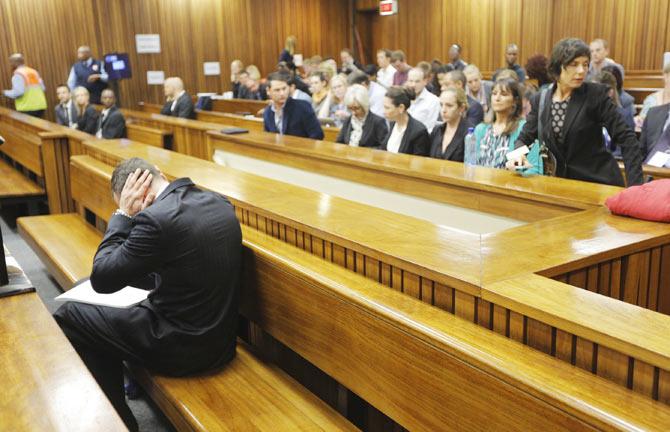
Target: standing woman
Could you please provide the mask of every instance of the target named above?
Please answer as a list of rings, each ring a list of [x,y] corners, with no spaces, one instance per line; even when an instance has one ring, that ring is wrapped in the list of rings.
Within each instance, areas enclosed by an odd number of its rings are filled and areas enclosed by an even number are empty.
[[[474,132],[476,140],[476,156],[475,165],[496,168],[505,168],[507,160],[506,154],[514,150],[516,141],[524,126],[525,122],[522,116],[523,110],[523,88],[516,80],[510,78],[498,80],[493,86],[491,96],[491,109],[487,115],[485,122],[478,125]]]
[[[442,124],[434,128],[430,136],[431,142],[430,157],[440,159],[463,162],[464,158],[464,142],[468,129],[468,124],[464,117],[468,107],[466,93],[461,88],[448,88],[440,96],[441,112]]]
[[[81,131],[94,135],[96,133],[99,115],[93,106],[89,102],[90,97],[89,92],[85,87],[80,86],[80,87],[75,88],[73,94],[78,117],[76,128]]]
[[[622,149],[628,186],[642,183],[642,156],[635,134],[625,123],[608,93],[608,88],[599,84],[584,82],[589,67],[590,53],[589,46],[579,39],[569,38],[560,41],[554,46],[548,70],[554,80],[553,85],[537,94],[532,101],[532,108],[516,146],[526,145],[530,147],[538,138],[543,142],[556,159],[555,176],[624,187],[624,179],[614,158],[604,145],[602,127],[607,128],[614,145]],[[538,137],[538,118],[542,126],[542,135]],[[544,92],[544,105],[539,107]],[[522,165],[524,157],[515,163]]]
[[[286,38],[284,49],[281,52],[279,58],[278,63],[282,62],[286,62],[290,69],[293,70],[295,69],[294,58],[295,50],[296,52],[297,38],[293,35],[291,35]]]
[[[407,111],[416,96],[414,90],[399,86],[392,86],[388,90],[384,99],[384,114],[386,118],[390,123],[390,129],[380,149],[395,153],[401,153],[428,156],[430,149],[430,139],[426,127],[420,122],[412,117]]]

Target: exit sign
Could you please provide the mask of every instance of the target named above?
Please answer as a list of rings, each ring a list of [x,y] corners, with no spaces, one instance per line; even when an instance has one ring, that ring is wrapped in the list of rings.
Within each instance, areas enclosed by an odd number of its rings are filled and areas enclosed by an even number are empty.
[[[397,0],[382,0],[384,1],[380,1],[380,8],[379,6],[380,15],[385,16],[390,15],[397,14],[398,10],[398,7]]]

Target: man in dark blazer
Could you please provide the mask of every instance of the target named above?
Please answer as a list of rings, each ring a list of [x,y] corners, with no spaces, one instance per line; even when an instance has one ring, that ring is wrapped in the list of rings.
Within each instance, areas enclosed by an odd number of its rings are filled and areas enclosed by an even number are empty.
[[[670,151],[670,104],[666,104],[651,108],[648,113],[644,121],[641,133],[640,142],[640,146],[646,164],[653,157],[656,152],[663,152]]]
[[[106,89],[102,91],[101,102],[105,108],[100,114],[97,121],[96,137],[104,139],[111,139],[126,138],[126,130],[125,119],[123,115],[115,105],[115,95],[111,89]]]
[[[160,114],[182,118],[195,119],[196,117],[194,105],[191,97],[184,89],[183,81],[177,77],[170,77],[165,80],[164,85],[164,93],[166,97],[166,102],[161,110]]]
[[[67,85],[62,84],[57,87],[57,97],[59,101],[55,108],[56,122],[60,125],[71,127],[75,124],[77,124],[78,116],[74,102],[71,97],[71,93]]]
[[[269,91],[272,103],[264,110],[264,131],[322,140],[324,138],[324,134],[319,122],[313,109],[310,104],[304,101],[295,99],[289,97],[289,83],[290,78],[287,74],[273,73],[268,77],[269,85]]]
[[[222,366],[235,356],[236,336],[241,259],[241,230],[232,205],[224,196],[198,189],[189,178],[178,179],[170,183],[156,167],[139,158],[132,158],[119,164],[113,172],[111,182],[114,199],[119,207],[110,220],[104,237],[95,255],[90,279],[93,289],[100,293],[113,293],[129,285],[150,290],[147,299],[127,309],[107,307],[73,302],[66,303],[54,313],[54,317],[130,430],[137,430],[137,423],[125,402],[122,361],[126,361],[165,375],[180,376],[199,372]]]

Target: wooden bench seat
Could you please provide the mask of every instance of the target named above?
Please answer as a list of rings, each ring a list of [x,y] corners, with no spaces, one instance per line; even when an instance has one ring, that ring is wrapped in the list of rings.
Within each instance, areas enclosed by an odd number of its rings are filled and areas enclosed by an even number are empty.
[[[428,430],[449,429],[474,430],[482,427],[481,412],[486,410],[490,423],[505,429],[536,429],[544,425],[553,430],[568,429],[666,429],[670,423],[670,411],[667,406],[475,324],[389,289],[376,282],[249,227],[243,227],[246,275],[241,310],[243,315],[288,347],[410,430]],[[197,382],[179,381],[180,389],[171,385],[172,379],[152,377],[151,383],[162,386],[163,408],[177,426],[193,428],[189,412],[207,417],[212,410],[199,402],[203,395],[193,390]],[[87,190],[73,188],[73,199],[91,202],[103,216],[110,205],[94,197],[110,197],[99,186],[109,179],[110,167],[105,168],[88,156],[73,157],[73,177],[85,172],[104,177],[102,182],[86,179],[72,182],[91,185]],[[31,218],[19,220],[25,233]],[[209,403],[213,400],[211,393],[204,393]],[[182,394],[191,405],[183,406]],[[181,411],[173,412],[176,402]]]
[[[143,386],[179,430],[266,430],[271,431],[316,430],[357,430],[351,423],[281,370],[253,354],[244,343],[239,343],[237,356],[229,365],[214,373],[185,378],[174,378],[155,376],[141,369],[133,369]],[[102,238],[102,233],[94,228],[77,213],[19,218],[17,223],[22,236],[38,255],[62,287],[67,290],[77,281],[90,275],[93,257]],[[109,202],[102,204],[94,192],[89,196],[83,196],[82,184],[99,185],[94,190],[99,192],[103,180],[108,186],[112,168],[86,156],[73,157],[77,164],[72,166],[73,198],[108,217],[110,213],[106,213]],[[90,183],[91,177],[77,178],[84,172],[99,179]]]
[[[126,125],[128,139],[144,143],[156,147],[168,149],[172,149],[172,142],[173,136],[172,132],[161,129],[148,127],[133,123],[129,120]]]
[[[0,159],[0,199],[44,198],[45,190],[40,186],[23,175],[6,161]]]
[[[79,215],[75,213],[38,216],[17,219],[17,224],[20,234],[36,253],[52,275],[63,289],[68,289],[77,281],[90,275],[92,267],[93,258],[103,235],[88,223]]]

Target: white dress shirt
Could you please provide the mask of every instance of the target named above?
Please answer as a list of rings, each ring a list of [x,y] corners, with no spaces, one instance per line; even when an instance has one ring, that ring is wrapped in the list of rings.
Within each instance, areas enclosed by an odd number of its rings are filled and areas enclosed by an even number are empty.
[[[422,91],[412,103],[407,112],[414,118],[424,124],[429,134],[430,134],[433,128],[439,119],[441,108],[439,98],[424,88]]]
[[[384,98],[387,90],[382,86],[375,82],[371,81],[369,87],[369,105],[370,103],[369,111],[383,118],[384,116]]]
[[[393,78],[396,72],[396,70],[392,65],[388,65],[385,69],[379,69],[377,73],[377,82],[384,87],[387,88],[391,87],[393,84]]]
[[[392,129],[391,134],[387,143],[387,151],[394,153],[398,153],[399,149],[401,145],[404,134],[406,130],[406,125],[404,128],[400,129],[397,122]]]
[[[102,139],[102,125],[106,118],[109,112],[109,108],[102,110],[99,120],[99,128],[96,133],[96,137],[100,139]]]

